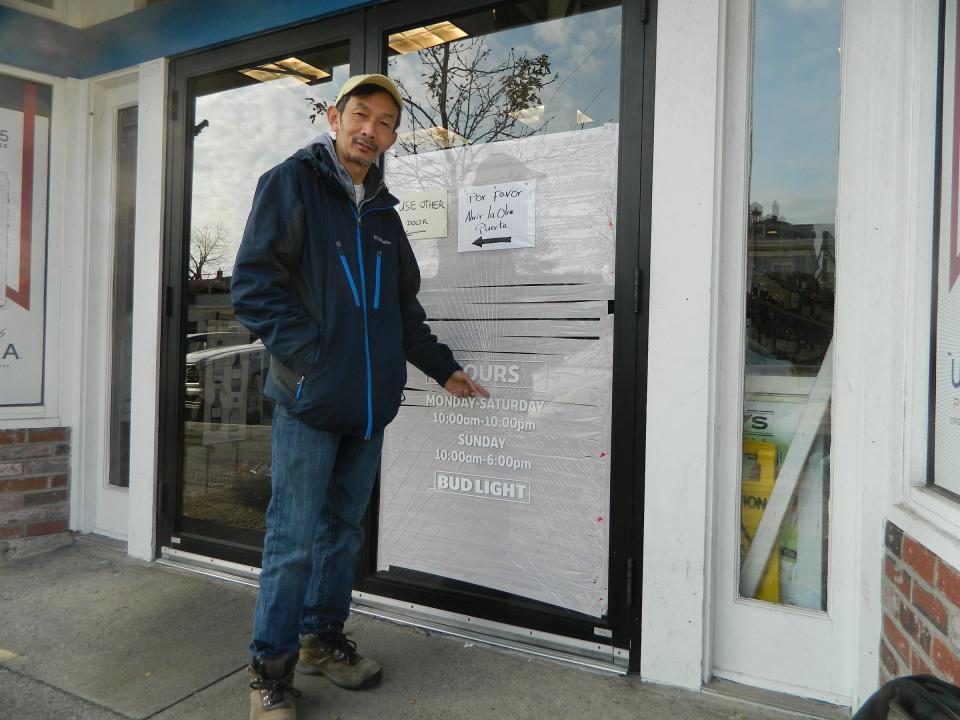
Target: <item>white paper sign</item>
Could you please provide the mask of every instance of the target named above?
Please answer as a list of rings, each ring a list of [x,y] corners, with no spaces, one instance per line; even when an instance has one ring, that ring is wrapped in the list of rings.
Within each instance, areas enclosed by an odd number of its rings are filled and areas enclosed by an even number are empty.
[[[404,230],[410,240],[442,238],[447,237],[447,220],[448,198],[446,190],[405,193],[396,195],[400,201],[397,209],[403,223]]]
[[[532,180],[463,188],[459,190],[458,212],[459,216],[458,252],[470,252],[535,247],[535,184]]]

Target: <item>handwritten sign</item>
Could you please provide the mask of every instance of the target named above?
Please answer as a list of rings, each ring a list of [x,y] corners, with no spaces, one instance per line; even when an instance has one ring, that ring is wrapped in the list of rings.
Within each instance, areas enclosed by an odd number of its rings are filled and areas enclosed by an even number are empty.
[[[463,188],[459,190],[458,211],[459,215],[458,252],[468,252],[535,247],[535,181],[522,181],[501,184]]]
[[[447,192],[443,190],[415,192],[398,195],[400,203],[397,207],[406,233],[409,239],[413,240],[422,239],[441,238],[447,236]]]

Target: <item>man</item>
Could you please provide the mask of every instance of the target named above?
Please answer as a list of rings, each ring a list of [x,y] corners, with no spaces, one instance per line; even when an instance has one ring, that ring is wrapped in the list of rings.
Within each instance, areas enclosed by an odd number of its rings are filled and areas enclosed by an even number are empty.
[[[396,140],[403,101],[394,83],[382,74],[350,77],[326,114],[331,131],[260,177],[235,266],[231,292],[237,319],[262,339],[272,358],[265,393],[274,400],[271,496],[251,647],[251,719],[288,720],[297,716],[292,700],[294,668],[306,674],[323,674],[339,686],[360,690],[379,682],[380,664],[357,653],[355,643],[345,638],[342,625],[348,617],[356,553],[363,539],[362,522],[379,462],[384,428],[399,411],[408,360],[459,398],[489,394],[469,377],[429,329],[417,297],[421,278],[414,256],[376,161]]]

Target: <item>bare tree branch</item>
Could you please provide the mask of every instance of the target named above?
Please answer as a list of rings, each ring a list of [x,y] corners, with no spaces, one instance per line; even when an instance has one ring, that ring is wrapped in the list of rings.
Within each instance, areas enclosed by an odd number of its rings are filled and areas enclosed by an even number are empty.
[[[206,223],[192,231],[191,236],[188,278],[192,280],[203,279],[205,271],[207,275],[213,274],[208,268],[217,266],[227,259],[229,247],[227,241],[228,231],[222,222]]]
[[[531,56],[527,51],[518,54],[512,47],[501,62],[493,62],[485,37],[481,36],[427,48],[417,53],[422,66],[423,89],[413,93],[401,82],[397,83],[403,96],[410,132],[400,137],[399,146],[404,155],[451,146],[456,139],[468,144],[526,137],[544,129],[548,119],[543,117],[537,127],[530,127],[521,120],[521,113],[540,106],[542,90],[557,80],[557,74],[552,72],[549,55]]]

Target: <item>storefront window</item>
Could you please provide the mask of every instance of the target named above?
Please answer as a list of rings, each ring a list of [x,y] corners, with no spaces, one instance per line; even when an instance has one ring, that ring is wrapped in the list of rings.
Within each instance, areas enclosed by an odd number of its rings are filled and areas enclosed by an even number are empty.
[[[956,3],[941,4],[944,15],[941,30],[942,65],[940,71],[940,105],[942,109],[938,127],[939,157],[939,177],[937,261],[934,280],[935,320],[932,379],[933,423],[931,434],[931,482],[936,487],[960,499],[960,289],[957,285],[960,274],[960,251],[958,247],[958,228],[960,224],[960,113],[956,105],[960,96],[960,56],[958,52],[960,33]]]
[[[840,39],[841,1],[805,5],[785,0],[757,0],[755,7],[752,104],[750,199],[746,214],[746,343],[744,357],[743,442],[740,514],[740,596],[816,610],[826,610],[830,436],[830,402],[834,301],[840,81]]]
[[[191,81],[192,160],[189,245],[185,286],[187,292],[183,478],[179,532],[183,536],[210,538],[250,549],[262,545],[265,511],[270,498],[272,402],[262,393],[270,358],[262,343],[235,319],[230,296],[231,273],[259,176],[327,129],[325,110],[349,75],[349,46],[342,44],[249,63]]]
[[[395,28],[385,38],[388,74],[399,84],[405,103],[398,143],[384,161],[388,184],[401,201],[400,214],[420,266],[423,282],[420,296],[433,331],[450,346],[460,363],[491,391],[491,399],[453,399],[411,365],[401,413],[386,432],[382,467],[377,568],[391,578],[465,590],[480,587],[594,618],[607,614],[607,585],[616,195],[619,137],[621,9],[615,2],[561,3],[532,1],[505,3],[415,27]]]
[[[0,406],[41,405],[44,401],[44,339],[47,232],[47,199],[52,87],[5,75],[0,75]]]

